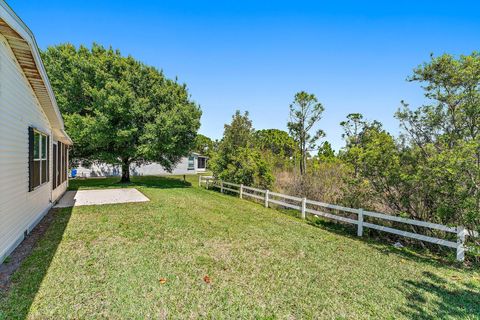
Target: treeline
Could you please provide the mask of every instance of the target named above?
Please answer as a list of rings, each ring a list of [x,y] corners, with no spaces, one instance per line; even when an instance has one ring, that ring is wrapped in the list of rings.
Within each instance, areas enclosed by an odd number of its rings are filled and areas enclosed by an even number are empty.
[[[395,115],[402,129],[401,135],[396,137],[385,130],[380,122],[367,120],[359,113],[351,114],[341,123],[344,133],[345,146],[337,152],[333,151],[324,134],[318,127],[324,108],[314,95],[304,92],[297,93],[290,107],[290,120],[287,125],[289,132],[273,129],[255,131],[247,112],[234,114],[231,123],[226,125],[223,138],[206,146],[204,136],[200,138],[197,145],[200,152],[207,152],[210,157],[210,168],[217,177],[224,180],[278,190],[286,193],[353,207],[360,207],[447,225],[463,225],[472,230],[480,230],[480,54],[475,52],[470,55],[457,57],[447,54],[437,57],[432,56],[430,61],[416,68],[407,80],[421,84],[429,103],[412,109],[404,100]]]

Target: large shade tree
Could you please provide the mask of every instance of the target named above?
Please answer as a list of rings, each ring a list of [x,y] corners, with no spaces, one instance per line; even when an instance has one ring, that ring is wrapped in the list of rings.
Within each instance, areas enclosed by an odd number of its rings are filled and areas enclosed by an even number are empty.
[[[64,44],[48,48],[42,55],[49,77],[65,121],[66,129],[76,145],[72,151],[72,157],[78,160],[100,161],[112,164],[120,164],[122,168],[122,182],[130,181],[129,168],[131,163],[158,162],[168,170],[172,169],[182,156],[186,155],[193,146],[200,123],[201,112],[199,107],[192,101],[185,86],[166,78],[162,72],[153,67],[145,65],[130,56],[125,57],[118,51],[94,43],[90,49],[84,46],[76,47],[70,44]]]

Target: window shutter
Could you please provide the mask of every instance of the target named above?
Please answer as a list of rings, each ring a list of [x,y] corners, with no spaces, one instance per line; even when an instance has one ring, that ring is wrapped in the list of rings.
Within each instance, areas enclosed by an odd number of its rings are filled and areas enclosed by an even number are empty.
[[[34,156],[34,131],[33,127],[29,127],[28,130],[28,167],[29,187],[29,192],[33,191],[34,187],[33,186],[33,174],[34,160],[33,162]]]

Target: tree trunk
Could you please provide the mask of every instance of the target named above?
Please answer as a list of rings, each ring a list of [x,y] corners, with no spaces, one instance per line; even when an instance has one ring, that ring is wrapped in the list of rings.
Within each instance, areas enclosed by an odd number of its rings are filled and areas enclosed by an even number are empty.
[[[300,174],[303,176],[305,173],[305,165],[304,156],[304,152],[303,149],[301,153],[300,166]]]
[[[128,159],[124,159],[122,162],[122,172],[121,183],[130,183],[130,174],[129,172],[130,162]]]
[[[307,170],[307,151],[305,150],[304,152],[302,162],[303,160],[303,173],[301,174],[305,175]]]
[[[306,172],[306,161],[307,155],[306,146],[304,141],[302,138],[301,145],[301,151],[300,168],[300,174],[303,176]]]

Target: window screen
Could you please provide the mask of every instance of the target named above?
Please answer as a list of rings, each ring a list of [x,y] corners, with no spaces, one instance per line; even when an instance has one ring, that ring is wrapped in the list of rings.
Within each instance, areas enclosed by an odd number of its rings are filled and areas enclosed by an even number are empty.
[[[192,156],[188,158],[188,170],[192,170],[196,169],[194,167],[194,157]]]
[[[198,169],[205,169],[206,167],[206,158],[202,157],[198,157]]]
[[[50,140],[49,136],[45,134],[30,127],[28,131],[29,139],[28,137],[29,145],[29,191],[31,191],[43,184],[49,181],[49,149]]]

